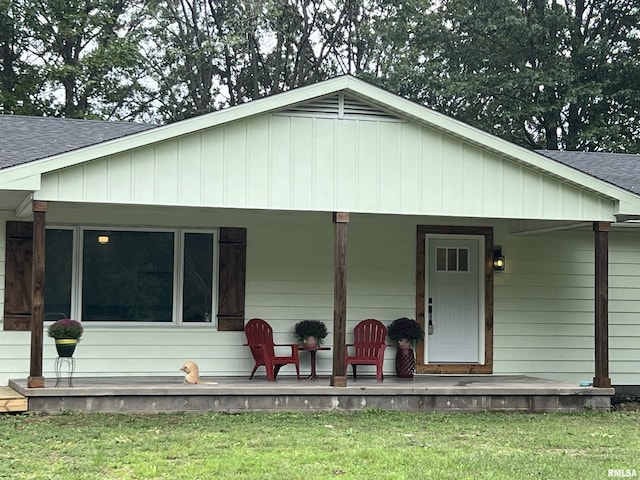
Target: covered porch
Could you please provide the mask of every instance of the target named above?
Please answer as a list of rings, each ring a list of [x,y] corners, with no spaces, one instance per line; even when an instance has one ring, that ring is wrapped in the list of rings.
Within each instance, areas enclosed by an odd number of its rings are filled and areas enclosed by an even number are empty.
[[[253,366],[242,329],[246,321],[257,316],[271,323],[278,343],[293,343],[292,328],[298,320],[317,319],[328,323],[331,352],[318,360],[327,382],[289,382],[285,377],[242,401],[275,405],[322,402],[318,409],[357,403],[365,390],[387,408],[412,397],[421,408],[441,402],[448,408],[457,408],[458,382],[479,385],[498,396],[464,390],[463,403],[483,410],[513,397],[518,408],[545,411],[525,397],[537,394],[512,384],[506,392],[484,383],[516,378],[552,378],[565,383],[565,394],[546,384],[542,397],[584,397],[578,381],[589,380],[606,396],[612,383],[609,371],[609,311],[614,312],[612,335],[616,382],[634,383],[637,373],[634,362],[635,293],[628,285],[640,279],[630,263],[637,251],[635,228],[617,224],[638,216],[640,198],[535,153],[514,146],[354,80],[346,79],[310,87],[214,114],[11,168],[0,176],[0,186],[10,204],[4,215],[7,252],[3,330],[0,334],[2,381],[25,377],[31,410],[46,399],[60,398],[54,411],[66,410],[72,400],[84,403],[112,397],[117,385],[106,386],[102,395],[79,396],[81,382],[66,396],[52,388],[53,343],[45,340],[48,314],[59,312],[82,321],[86,330],[76,357],[82,362],[78,382],[110,377],[121,379],[127,389],[147,381],[159,388],[158,399],[201,400],[216,405],[216,395]],[[387,323],[403,316],[414,318],[429,332],[416,349],[418,378],[411,385],[391,378],[393,349],[388,349],[383,385],[348,380],[344,353],[356,322],[372,317]],[[197,361],[207,377],[223,378],[218,386],[189,388],[169,376],[188,358]],[[352,94],[361,107],[374,108],[375,118],[344,117],[345,98]],[[452,379],[439,396],[422,382],[438,381],[431,374],[444,374],[443,383]],[[317,100],[336,103],[330,116],[316,114]],[[190,244],[196,238],[206,244],[207,260]],[[497,252],[506,257],[506,267],[493,271]],[[132,252],[154,253],[148,261],[138,262]],[[179,395],[162,394],[168,383],[180,389]],[[61,253],[47,255],[57,235]],[[258,384],[244,383],[235,400]],[[203,290],[202,301],[191,301],[190,294]],[[207,279],[194,289],[186,279]],[[62,285],[65,292],[46,292],[47,287]],[[609,302],[609,277],[617,293]],[[150,398],[138,392],[121,398]],[[301,393],[282,393],[282,385]],[[192,266],[207,266],[204,274]]]
[[[496,375],[522,375],[554,379],[576,385],[579,380],[590,380],[597,387],[611,387],[608,371],[607,284],[608,223],[598,222],[574,229],[555,228],[543,235],[513,234],[513,220],[438,219],[446,225],[436,225],[433,217],[404,216],[398,217],[363,214],[349,215],[346,222],[326,212],[282,212],[209,210],[206,216],[198,209],[160,209],[95,206],[82,208],[54,202],[47,214],[51,219],[50,232],[74,222],[84,224],[86,218],[124,217],[122,231],[134,230],[152,213],[162,228],[178,228],[175,218],[194,226],[211,222],[222,225],[234,223],[249,232],[246,301],[238,302],[244,314],[232,318],[231,328],[218,314],[218,322],[183,323],[175,322],[113,322],[85,321],[86,331],[75,355],[79,362],[78,375],[86,377],[148,376],[162,378],[174,373],[186,359],[195,359],[207,376],[241,377],[251,371],[253,364],[244,334],[242,318],[264,317],[273,327],[277,344],[293,344],[293,325],[304,318],[315,318],[328,323],[330,350],[318,356],[318,371],[330,378],[330,385],[341,388],[349,384],[344,359],[345,344],[350,342],[354,325],[364,318],[377,318],[385,323],[402,316],[415,317],[427,332],[430,318],[426,309],[434,295],[425,283],[429,235],[438,240],[458,236],[477,241],[478,248],[468,268],[474,268],[476,300],[471,317],[476,358],[466,361],[456,357],[440,363],[429,357],[432,333],[416,345],[416,372],[421,374]],[[55,357],[53,341],[44,338],[46,328],[41,302],[28,331],[20,334],[24,350],[30,349],[32,373],[28,387],[50,387]],[[507,256],[508,269],[493,273],[494,244],[499,242]],[[395,348],[386,349],[385,384],[393,375]],[[350,246],[349,290],[347,303],[346,258],[346,229]],[[439,311],[433,315],[436,335],[445,328]],[[294,373],[290,365],[283,370],[284,376]],[[83,310],[78,297],[77,316]]]
[[[299,380],[291,376],[279,376],[277,382],[269,382],[263,376],[250,381],[245,377],[211,377],[204,380],[217,382],[216,385],[185,385],[179,376],[155,377],[80,377],[73,380],[73,388],[66,385],[55,388],[28,388],[27,379],[11,380],[9,386],[27,398],[29,412],[59,413],[72,411],[81,412],[160,413],[165,412],[194,412],[213,411],[229,413],[250,412],[304,412],[337,411],[345,413],[369,409],[430,412],[481,412],[488,411],[545,413],[550,412],[579,413],[588,410],[609,411],[614,389],[587,387],[535,377],[519,375],[417,375],[411,380],[388,377],[381,383],[373,376],[350,378],[348,386],[339,388],[330,386],[328,377],[311,380],[307,379]],[[47,379],[47,387],[54,387],[55,379]]]

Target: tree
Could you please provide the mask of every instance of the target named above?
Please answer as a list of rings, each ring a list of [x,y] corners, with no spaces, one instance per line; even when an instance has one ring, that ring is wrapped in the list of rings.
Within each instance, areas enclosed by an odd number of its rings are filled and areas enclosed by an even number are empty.
[[[550,149],[640,151],[638,140],[640,99],[638,93],[640,68],[638,23],[640,19],[640,10],[634,0],[496,0],[488,3],[471,0],[445,0],[425,7],[423,2],[404,1],[406,20],[400,27],[414,37],[404,59],[395,59],[382,73],[379,83],[396,86],[398,92],[487,131],[530,148],[546,148]]]
[[[344,17],[340,10],[323,0],[247,0],[243,1],[183,0],[154,0],[149,7],[150,26],[146,54],[147,63],[152,65],[152,78],[157,86],[160,117],[165,121],[174,121],[265,96],[323,79],[338,72],[340,68],[334,59],[336,50],[335,42],[342,37],[340,19]]]
[[[136,18],[135,2],[131,0],[18,0],[22,8],[24,21],[21,27],[25,41],[21,58],[38,72],[35,77],[38,84],[32,100],[44,114],[70,117],[127,118],[139,108],[128,104],[140,89],[139,78],[142,66],[140,61],[135,30],[132,25]]]
[[[5,0],[0,0],[0,113],[31,114],[37,113],[31,102],[31,97],[36,88],[34,80],[36,72],[20,57],[25,45],[25,40],[22,27],[23,23],[22,5],[19,1]]]
[[[529,148],[640,152],[640,7],[635,0],[424,0],[146,0],[146,4],[132,0],[0,0],[0,103],[5,111],[78,117],[129,118],[172,122],[304,85],[348,72],[489,132]]]

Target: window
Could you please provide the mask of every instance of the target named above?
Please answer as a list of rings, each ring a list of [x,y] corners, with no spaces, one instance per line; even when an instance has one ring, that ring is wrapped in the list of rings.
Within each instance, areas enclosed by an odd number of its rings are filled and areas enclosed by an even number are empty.
[[[213,268],[214,262],[213,233],[186,232],[184,236],[183,275],[182,300],[182,322],[212,322]]]
[[[436,248],[436,271],[453,271],[464,272],[468,271],[468,248]]]
[[[171,315],[171,321],[153,321],[144,316],[134,324],[215,325],[219,331],[242,331],[244,327],[245,308],[246,258],[247,230],[243,227],[220,227],[215,231],[186,231],[177,229],[151,233],[171,233],[175,245],[172,254]],[[91,240],[103,246],[110,242],[114,231],[143,232],[150,229],[113,229],[106,231],[76,226],[55,227],[50,225],[47,230],[45,260],[45,321],[52,321],[65,316],[82,320],[83,304],[82,276],[84,251],[83,240],[85,229],[100,233]],[[31,325],[32,291],[31,287],[33,250],[33,223],[7,220],[6,225],[6,241],[4,307],[3,329],[9,331],[30,331]],[[147,278],[140,281],[162,286],[168,291],[167,280],[159,281],[159,277],[168,277],[167,272],[152,263],[151,268],[146,268],[147,277],[155,277],[153,283]],[[138,305],[148,300],[147,291],[138,292]],[[211,286],[210,300],[203,294],[209,282]],[[164,296],[155,292],[156,306]],[[132,323],[132,319],[113,318],[119,322]],[[88,292],[86,296],[95,298],[96,292]],[[99,320],[87,321],[91,324],[102,324]],[[89,289],[95,289],[93,284],[86,282]],[[166,307],[155,307],[156,313]]]
[[[82,321],[172,322],[172,317],[174,290],[174,232],[117,231],[83,230],[82,235],[82,286],[81,291]]]
[[[216,233],[212,231],[184,231],[180,230],[152,231],[140,229],[103,229],[76,227],[53,227],[48,229],[46,238],[45,321],[65,317],[74,317],[86,322],[129,322],[149,324],[211,324],[214,320],[216,245]]]
[[[51,229],[46,232],[45,260],[46,264],[45,273],[45,320],[55,320],[71,317],[72,293],[73,251],[73,237],[74,231],[70,229]]]

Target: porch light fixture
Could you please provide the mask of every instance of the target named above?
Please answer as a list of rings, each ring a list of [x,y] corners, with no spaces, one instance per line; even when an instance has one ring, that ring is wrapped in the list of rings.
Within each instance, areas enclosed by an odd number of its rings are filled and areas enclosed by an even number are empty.
[[[493,262],[493,266],[495,271],[504,271],[505,267],[505,258],[503,254],[502,253],[501,247],[496,247],[494,250]]]
[[[99,235],[98,238],[98,243],[102,245],[109,243],[110,237],[107,235]]]

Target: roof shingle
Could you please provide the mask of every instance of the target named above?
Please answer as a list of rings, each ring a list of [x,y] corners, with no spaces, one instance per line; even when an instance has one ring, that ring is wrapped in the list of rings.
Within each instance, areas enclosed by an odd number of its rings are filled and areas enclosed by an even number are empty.
[[[568,151],[540,150],[539,153],[549,158],[612,184],[636,194],[640,194],[640,155],[636,154],[627,154],[592,152]]]
[[[50,117],[37,117],[13,115],[0,115],[0,169],[31,162],[37,160],[144,131],[156,127],[156,125],[127,122],[117,122],[77,119],[70,119]]]

